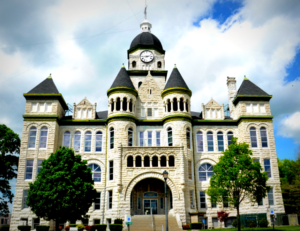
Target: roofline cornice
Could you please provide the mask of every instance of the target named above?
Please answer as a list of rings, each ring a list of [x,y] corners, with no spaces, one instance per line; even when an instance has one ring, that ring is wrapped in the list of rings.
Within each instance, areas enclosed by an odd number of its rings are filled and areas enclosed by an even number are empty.
[[[127,87],[113,87],[115,88],[110,88],[107,92],[107,94],[108,98],[111,94],[116,93],[130,93],[134,95],[136,98],[138,94],[138,91],[135,89]]]
[[[173,88],[168,88],[162,91],[161,94],[162,98],[170,94],[175,93],[183,93],[189,95],[191,98],[192,94],[192,91],[186,88],[180,87],[171,87]]]
[[[68,107],[62,95],[63,94],[57,93],[59,94],[48,94],[40,93],[42,94],[32,93],[24,93],[23,96],[24,96],[26,100],[37,100],[42,99],[40,100],[51,99],[55,99],[59,100],[59,101],[61,105],[64,109],[64,110],[68,110]]]
[[[270,101],[270,100],[272,97],[272,95],[238,95],[234,98],[233,103],[234,105],[238,105],[236,104],[240,101]]]

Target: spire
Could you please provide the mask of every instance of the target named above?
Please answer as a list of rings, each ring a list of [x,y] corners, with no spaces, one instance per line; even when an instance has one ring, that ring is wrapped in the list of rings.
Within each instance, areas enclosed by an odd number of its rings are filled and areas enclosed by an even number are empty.
[[[164,89],[165,90],[169,88],[179,87],[189,89],[183,78],[175,64],[175,65],[171,74],[168,80]]]
[[[241,85],[237,93],[237,95],[270,95],[267,93],[252,82],[247,78],[245,76],[244,80]]]
[[[151,32],[152,25],[147,19],[147,5],[145,0],[144,18],[145,18],[143,22],[140,24],[141,32]]]
[[[59,94],[59,92],[52,78],[51,73],[47,78],[35,87],[30,91],[27,93],[32,94]]]
[[[131,80],[124,66],[124,64],[123,64],[121,69],[120,70],[111,87],[111,88],[120,87],[126,87],[130,88],[135,89],[134,85],[133,85]]]

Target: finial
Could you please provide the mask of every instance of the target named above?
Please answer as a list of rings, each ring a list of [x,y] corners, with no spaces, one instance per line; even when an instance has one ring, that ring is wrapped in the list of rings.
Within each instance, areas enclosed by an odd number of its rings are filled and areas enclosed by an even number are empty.
[[[249,80],[246,76],[245,74],[244,76],[244,80]]]
[[[48,79],[52,79],[51,72],[50,75],[46,78]]]
[[[176,64],[174,64],[174,68],[177,68]]]
[[[124,63],[122,64],[122,68],[125,68]]]
[[[145,6],[144,15],[146,21],[147,19],[147,5],[146,0],[145,1]]]

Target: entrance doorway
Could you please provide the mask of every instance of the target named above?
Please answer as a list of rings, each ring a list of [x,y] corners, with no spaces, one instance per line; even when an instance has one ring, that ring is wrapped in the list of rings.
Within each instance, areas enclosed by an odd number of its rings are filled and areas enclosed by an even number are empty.
[[[152,209],[152,214],[157,214],[157,207],[158,201],[155,199],[145,199],[144,202],[144,214],[146,215],[150,215],[151,213],[151,207]]]

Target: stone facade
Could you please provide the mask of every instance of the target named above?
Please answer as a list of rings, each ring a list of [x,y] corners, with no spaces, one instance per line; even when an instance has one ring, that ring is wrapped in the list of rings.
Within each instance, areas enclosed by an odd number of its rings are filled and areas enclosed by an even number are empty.
[[[127,214],[143,214],[147,189],[155,188],[153,184],[136,186],[141,182],[147,182],[147,179],[155,179],[159,182],[164,182],[162,173],[165,169],[170,173],[167,181],[169,198],[172,198],[168,206],[169,212],[179,218],[181,223],[187,223],[201,216],[206,217],[208,227],[213,227],[213,218],[217,218],[217,211],[224,209],[229,212],[231,217],[236,216],[236,211],[231,208],[225,208],[219,203],[214,209],[207,196],[200,198],[200,192],[206,190],[209,186],[209,180],[200,180],[199,174],[200,166],[204,164],[215,165],[222,153],[219,149],[218,137],[222,136],[224,149],[228,148],[228,132],[232,133],[241,142],[247,142],[251,147],[250,128],[256,128],[257,147],[252,149],[254,158],[258,158],[264,169],[264,159],[270,159],[271,176],[267,183],[273,188],[273,197],[274,205],[269,205],[270,198],[266,197],[261,205],[244,202],[241,208],[241,214],[254,213],[266,213],[269,220],[270,207],[275,209],[276,213],[284,213],[284,209],[280,185],[273,126],[269,100],[244,100],[234,101],[237,95],[235,78],[231,78],[227,80],[231,118],[224,116],[224,105],[219,105],[213,98],[206,105],[202,104],[202,115],[191,111],[191,94],[187,91],[180,88],[165,93],[166,79],[164,75],[140,72],[140,75],[130,75],[130,70],[158,70],[157,61],[163,62],[160,69],[164,71],[165,65],[164,55],[155,49],[151,50],[155,57],[152,62],[145,64],[138,58],[143,49],[138,49],[129,54],[129,76],[136,91],[118,90],[109,94],[107,115],[104,119],[97,117],[96,104],[92,104],[85,98],[73,107],[74,111],[71,117],[65,116],[62,100],[50,99],[27,99],[24,118],[17,183],[11,223],[11,230],[16,231],[21,219],[26,219],[31,226],[36,216],[28,208],[24,208],[24,190],[28,190],[28,183],[35,180],[38,168],[38,160],[46,159],[62,145],[66,145],[76,149],[76,154],[80,155],[90,164],[97,164],[101,169],[101,180],[95,183],[95,189],[101,193],[100,209],[95,209],[93,204],[88,213],[90,217],[87,223],[92,224],[97,220],[104,224]],[[34,110],[34,103],[51,103],[51,109],[42,111]],[[262,148],[261,128],[266,128],[267,146]],[[46,146],[42,146],[41,130],[47,128]],[[162,191],[158,190],[157,203],[159,213],[163,213],[159,198],[163,196]],[[86,132],[91,133],[90,150],[86,148]],[[28,160],[33,160],[32,169],[26,166]],[[40,224],[49,224],[49,222],[40,220]],[[50,221],[52,231],[55,223]],[[132,66],[132,61],[136,61],[136,67]],[[204,146],[199,147],[201,138]],[[217,114],[208,116],[207,112]],[[67,138],[65,134],[69,134],[70,142]],[[250,105],[254,112],[249,112]],[[80,115],[85,110],[86,116]],[[31,138],[35,135],[34,144]],[[92,114],[89,118],[88,109]],[[33,127],[35,133],[30,132]],[[101,143],[96,143],[101,138]],[[112,199],[112,205],[108,202]],[[259,107],[258,112],[255,107]],[[205,204],[205,208],[200,207]]]

